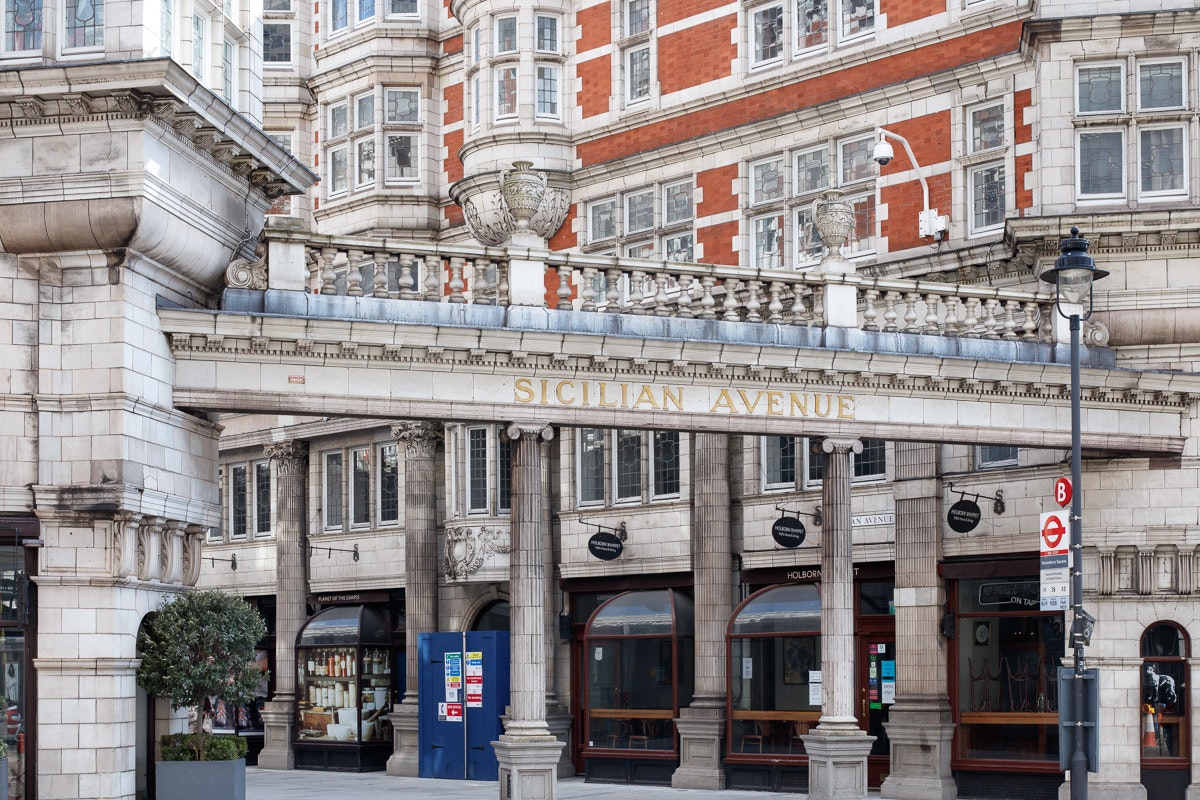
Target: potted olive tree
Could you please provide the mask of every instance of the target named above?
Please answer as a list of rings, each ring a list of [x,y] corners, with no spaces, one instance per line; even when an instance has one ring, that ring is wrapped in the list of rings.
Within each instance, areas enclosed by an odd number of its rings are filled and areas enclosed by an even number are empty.
[[[160,740],[162,758],[156,766],[157,800],[201,800],[205,798],[245,800],[245,740],[240,737],[217,737],[203,731],[201,710],[207,697],[215,697],[235,706],[250,702],[263,675],[254,664],[255,648],[267,631],[258,613],[242,599],[215,590],[191,592],[167,602],[144,626],[137,639],[141,660],[137,681],[149,694],[169,701],[173,710],[197,707],[195,724],[189,733],[165,734]]]

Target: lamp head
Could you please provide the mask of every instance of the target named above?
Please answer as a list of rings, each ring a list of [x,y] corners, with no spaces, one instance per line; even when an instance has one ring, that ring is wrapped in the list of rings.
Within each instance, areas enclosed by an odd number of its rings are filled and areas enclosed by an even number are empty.
[[[885,166],[893,160],[894,156],[894,151],[892,145],[881,136],[874,148],[872,158],[876,162],[881,166]]]
[[[1041,279],[1056,285],[1060,313],[1062,303],[1081,305],[1090,298],[1093,282],[1107,276],[1109,272],[1095,267],[1094,260],[1088,253],[1089,241],[1079,236],[1079,227],[1071,227],[1071,237],[1060,242],[1060,255],[1057,259],[1053,268],[1042,272]]]

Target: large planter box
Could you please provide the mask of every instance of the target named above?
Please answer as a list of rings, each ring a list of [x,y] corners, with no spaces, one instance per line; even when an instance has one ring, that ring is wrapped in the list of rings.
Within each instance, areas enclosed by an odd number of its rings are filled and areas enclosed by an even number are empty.
[[[245,759],[229,761],[159,761],[156,766],[156,800],[246,800],[245,779]]]

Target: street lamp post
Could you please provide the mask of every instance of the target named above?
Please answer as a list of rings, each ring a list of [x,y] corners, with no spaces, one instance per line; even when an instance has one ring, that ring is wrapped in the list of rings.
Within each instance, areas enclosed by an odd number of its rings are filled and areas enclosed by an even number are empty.
[[[1069,525],[1071,564],[1071,586],[1070,597],[1073,614],[1070,639],[1073,651],[1073,666],[1074,748],[1070,761],[1071,800],[1087,800],[1088,794],[1083,712],[1085,700],[1084,671],[1084,628],[1086,616],[1083,607],[1082,508],[1080,341],[1081,321],[1092,315],[1092,282],[1108,275],[1108,271],[1096,269],[1093,259],[1087,252],[1089,243],[1079,235],[1079,228],[1071,227],[1071,237],[1061,242],[1059,256],[1053,268],[1042,273],[1040,278],[1056,285],[1056,309],[1061,316],[1069,321],[1071,370],[1072,500]]]

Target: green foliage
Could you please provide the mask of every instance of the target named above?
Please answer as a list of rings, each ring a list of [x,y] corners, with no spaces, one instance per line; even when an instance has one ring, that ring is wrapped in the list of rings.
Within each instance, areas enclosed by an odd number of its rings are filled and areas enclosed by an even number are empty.
[[[244,705],[253,698],[255,689],[263,675],[253,664],[256,645],[266,635],[265,625],[257,612],[242,599],[213,589],[182,595],[164,604],[157,614],[149,619],[138,636],[138,649],[142,662],[137,675],[138,684],[151,695],[169,701],[173,709],[202,707],[207,696],[217,696],[232,705]],[[199,732],[200,721],[198,714],[195,732]]]
[[[176,733],[163,735],[160,740],[163,761],[210,761],[233,760],[244,757],[248,749],[248,743],[246,739],[236,736],[215,736],[209,733]]]
[[[0,737],[0,758],[6,757],[8,753],[9,747],[7,740],[4,738]]]

